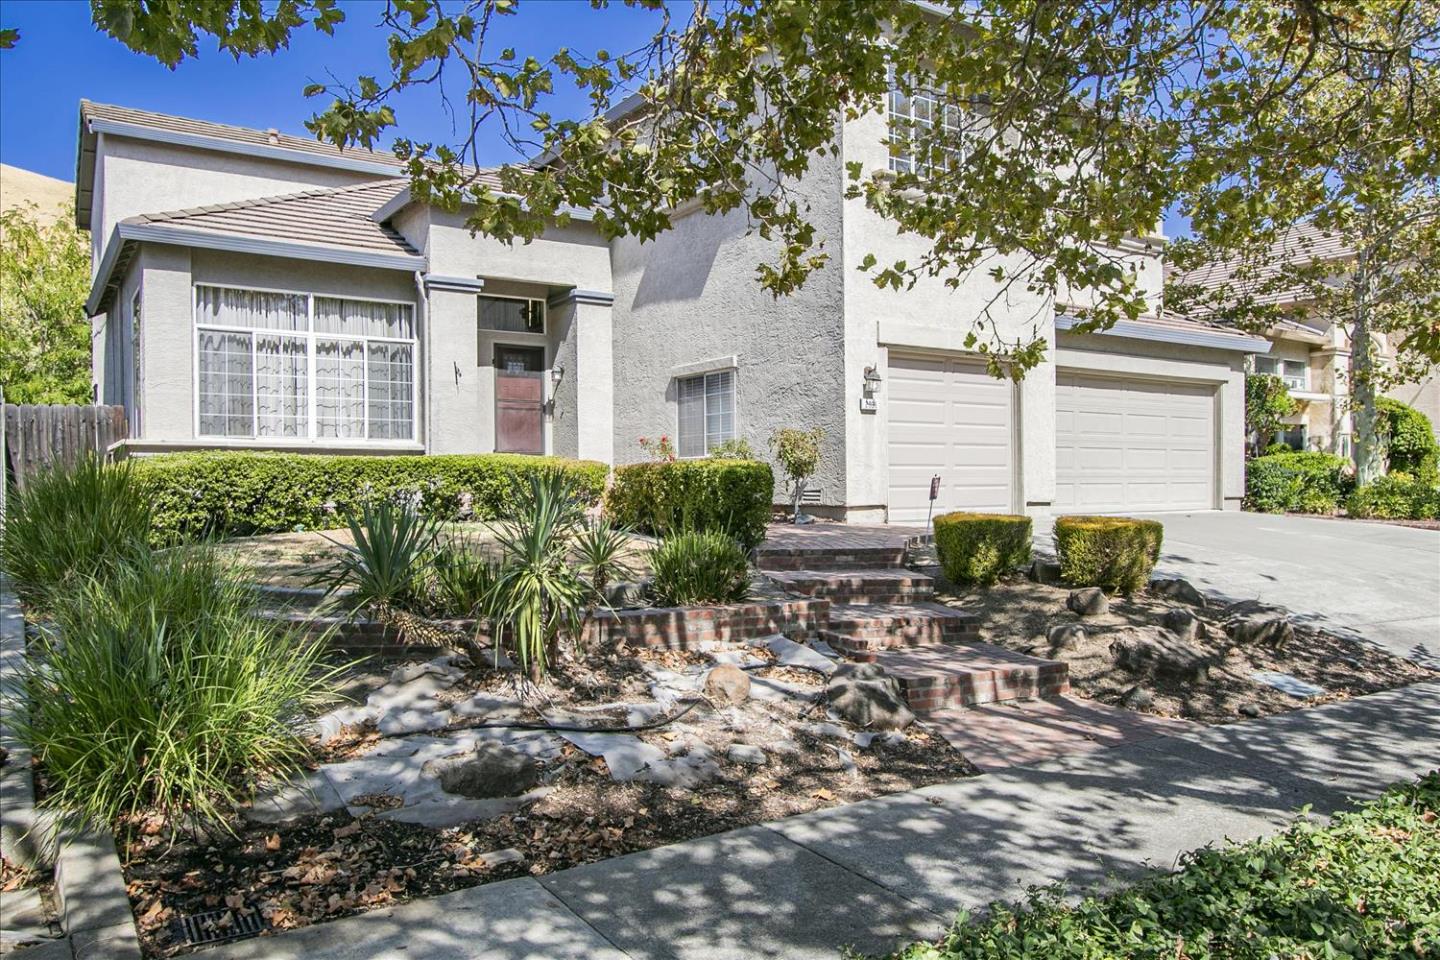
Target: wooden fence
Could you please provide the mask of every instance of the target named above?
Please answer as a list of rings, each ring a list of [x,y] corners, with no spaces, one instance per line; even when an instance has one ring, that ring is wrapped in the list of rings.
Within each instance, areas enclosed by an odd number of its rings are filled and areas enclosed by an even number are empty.
[[[110,445],[129,436],[124,407],[107,405],[23,405],[5,404],[0,422],[0,461],[6,480],[21,489],[34,473],[53,464],[72,464],[88,453],[96,453],[103,456]]]

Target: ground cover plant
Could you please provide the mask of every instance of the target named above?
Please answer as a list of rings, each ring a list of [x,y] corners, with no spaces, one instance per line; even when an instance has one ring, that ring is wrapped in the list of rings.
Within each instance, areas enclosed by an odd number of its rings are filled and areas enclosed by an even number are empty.
[[[11,491],[0,537],[0,563],[14,583],[17,594],[28,606],[43,612],[60,597],[94,577],[103,577],[144,550],[152,516],[146,499],[138,493],[136,476],[127,465],[110,465],[95,457],[85,457],[72,466],[62,466],[34,474],[23,488]]]
[[[750,578],[747,554],[738,543],[720,531],[689,531],[666,538],[651,554],[656,602],[663,606],[679,606],[733,603],[743,601],[749,594]]]
[[[1064,899],[1057,888],[1033,890],[1024,904],[994,905],[983,918],[962,914],[950,932],[936,944],[916,945],[895,955],[896,960],[1083,960],[1102,957],[1208,960],[1271,960],[1278,957],[1427,957],[1440,945],[1440,773],[1433,772],[1416,781],[1392,786],[1376,798],[1337,815],[1328,825],[1303,817],[1279,835],[1232,846],[1200,849],[1183,856],[1175,873],[1156,874],[1108,896],[1089,896],[1075,904]]]

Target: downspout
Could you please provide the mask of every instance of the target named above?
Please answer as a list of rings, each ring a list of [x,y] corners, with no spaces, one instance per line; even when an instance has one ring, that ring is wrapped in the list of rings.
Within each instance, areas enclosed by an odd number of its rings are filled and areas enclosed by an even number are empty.
[[[417,392],[423,407],[424,451],[428,454],[432,448],[431,420],[432,396],[429,391],[429,385],[433,380],[431,368],[431,333],[429,327],[428,307],[429,303],[422,270],[415,270],[414,277],[420,307],[421,339],[421,348],[423,352],[423,362],[420,366],[424,379]]]

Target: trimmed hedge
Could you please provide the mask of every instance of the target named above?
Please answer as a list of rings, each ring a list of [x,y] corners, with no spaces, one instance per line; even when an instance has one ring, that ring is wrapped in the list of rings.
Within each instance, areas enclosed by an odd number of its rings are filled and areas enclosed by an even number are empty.
[[[138,458],[133,461],[134,477],[153,509],[153,538],[159,543],[337,527],[343,516],[376,499],[400,495],[418,498],[423,513],[443,520],[490,519],[502,515],[514,494],[515,482],[538,470],[560,468],[574,477],[588,502],[598,502],[609,470],[603,463],[509,454],[405,456],[358,456],[216,451]]]
[[[1158,521],[1106,516],[1062,516],[1055,520],[1054,535],[1062,580],[1074,586],[1095,586],[1130,593],[1145,586],[1158,559],[1163,537],[1163,525]]]
[[[637,463],[616,468],[612,485],[605,496],[605,509],[616,524],[662,537],[673,532],[718,530],[728,534],[748,550],[762,541],[771,515],[774,485],[771,467],[762,461],[703,459]]]
[[[1346,511],[1351,516],[1361,518],[1426,520],[1440,519],[1440,485],[1430,481],[1397,473],[1382,477],[1372,484],[1358,489],[1346,500]]]
[[[993,584],[1004,572],[1030,563],[1032,551],[1032,522],[1029,516],[951,512],[933,519],[935,545],[945,577],[956,584]]]
[[[1333,513],[1353,488],[1353,479],[1349,474],[1349,460],[1340,456],[1318,452],[1284,452],[1251,459],[1246,465],[1246,493],[1244,503],[1246,509],[1257,512],[1280,513],[1286,512]]]
[[[1419,475],[1427,478],[1435,475],[1440,457],[1440,445],[1435,438],[1431,421],[1425,414],[1399,401],[1381,396],[1377,401],[1378,420],[1377,427],[1386,444],[1387,472],[1400,472]]]

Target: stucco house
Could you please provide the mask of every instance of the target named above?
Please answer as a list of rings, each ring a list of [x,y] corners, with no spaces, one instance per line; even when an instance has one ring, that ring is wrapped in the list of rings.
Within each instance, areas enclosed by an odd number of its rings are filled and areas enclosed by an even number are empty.
[[[1333,264],[1336,276],[1345,273],[1353,254],[1338,236],[1322,232],[1310,224],[1301,224],[1291,229],[1267,249],[1261,269],[1245,278],[1247,293],[1257,305],[1277,307],[1286,317],[1264,332],[1272,348],[1251,358],[1250,372],[1280,376],[1297,402],[1296,412],[1286,419],[1284,430],[1273,439],[1299,450],[1312,450],[1335,453],[1347,457],[1352,456],[1352,431],[1349,398],[1350,339],[1348,329],[1307,311],[1308,295],[1303,286],[1287,282],[1281,271],[1289,264]],[[1389,388],[1386,394],[1427,414],[1440,440],[1440,376],[1433,371],[1426,379]],[[1234,287],[1238,258],[1210,263],[1173,277],[1174,281],[1212,292]],[[1376,336],[1374,344],[1382,365],[1394,359],[1393,345],[1384,337]]]
[[[725,439],[745,438],[759,451],[777,426],[824,427],[824,455],[807,510],[851,520],[923,522],[932,476],[941,477],[936,509],[1052,512],[1238,509],[1243,492],[1243,381],[1247,354],[1268,349],[1267,341],[1201,322],[1149,316],[1098,335],[1072,334],[1067,302],[1005,300],[1007,334],[1036,329],[1050,344],[1047,360],[1017,384],[992,378],[962,343],[994,286],[984,274],[951,289],[936,279],[903,293],[879,290],[855,268],[868,252],[892,260],[920,247],[843,193],[845,162],[880,170],[904,161],[885,144],[893,111],[915,109],[893,96],[887,110],[844,123],[841,152],[816,162],[800,184],[833,261],[792,296],[775,300],[754,282],[754,267],[769,253],[739,215],[715,216],[697,208],[674,211],[674,229],[652,242],[602,240],[579,210],[571,225],[516,247],[469,234],[462,218],[412,199],[393,156],[356,150],[339,151],[310,139],[86,102],[81,104],[76,216],[94,238],[95,383],[99,399],[130,409],[132,453],[219,447],[360,453],[542,452],[622,463],[643,458],[637,438],[669,433],[683,456],[701,456]],[[1160,303],[1162,235],[1128,241],[1122,252]]]

